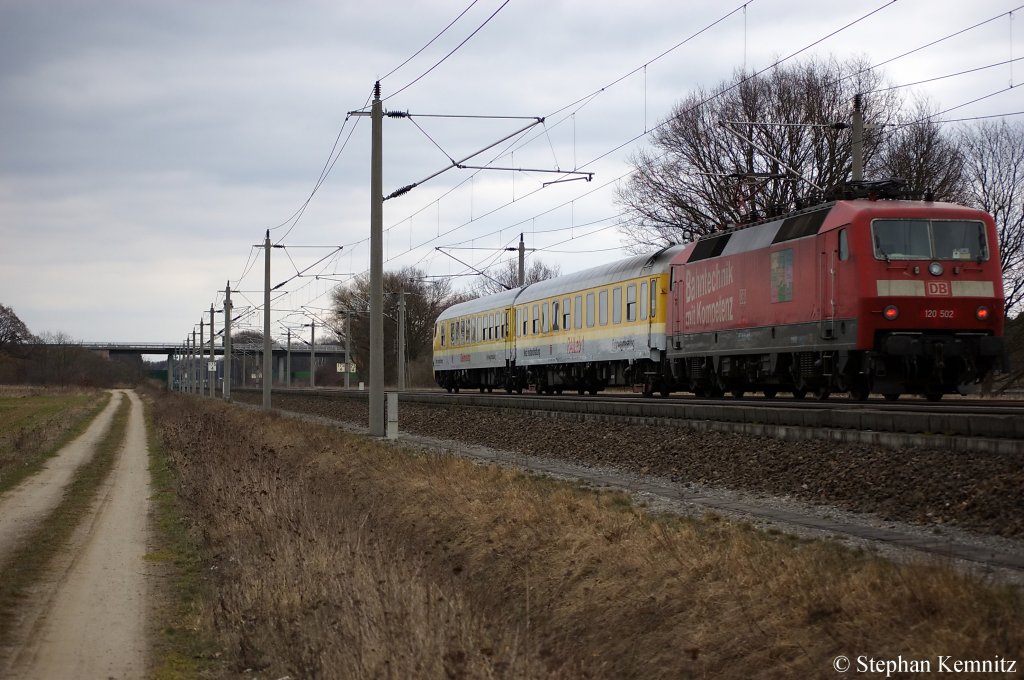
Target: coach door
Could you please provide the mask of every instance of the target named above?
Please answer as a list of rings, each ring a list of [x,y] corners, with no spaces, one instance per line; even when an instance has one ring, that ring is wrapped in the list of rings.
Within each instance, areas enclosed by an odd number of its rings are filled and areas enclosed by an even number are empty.
[[[648,325],[648,336],[647,345],[649,349],[658,349],[657,344],[653,342],[653,325],[657,314],[658,284],[658,278],[649,278],[648,285],[641,286],[641,309],[646,309]],[[669,276],[674,275],[674,269],[672,269]],[[646,289],[646,297],[644,294]]]
[[[518,326],[518,321],[516,317],[516,306],[510,306],[503,311],[504,317],[502,327],[504,338],[506,369],[510,369],[515,366],[516,356],[516,338]]]

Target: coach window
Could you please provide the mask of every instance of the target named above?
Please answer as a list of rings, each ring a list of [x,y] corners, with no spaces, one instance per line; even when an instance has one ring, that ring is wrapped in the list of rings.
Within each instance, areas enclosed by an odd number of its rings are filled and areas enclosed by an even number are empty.
[[[527,336],[528,324],[529,320],[528,318],[527,307],[520,307],[519,310],[519,317],[521,320],[521,336]]]
[[[575,296],[574,307],[573,313],[574,313],[573,326],[576,330],[582,328],[583,315],[582,312],[582,296]]]
[[[539,314],[539,306],[536,304],[532,306],[532,334],[538,334],[539,330],[540,315]]]
[[[650,300],[650,317],[655,318],[657,314],[657,279],[651,279]]]
[[[849,257],[847,230],[845,228],[839,230],[839,260],[846,261]]]
[[[608,290],[603,290],[599,292],[599,325],[604,326],[608,323]]]
[[[588,328],[595,326],[595,293],[587,293],[587,312],[586,323]]]
[[[551,319],[552,327],[552,331],[559,331],[559,316],[560,308],[558,299],[552,302],[552,315]]]
[[[542,332],[547,333],[550,329],[551,317],[549,314],[550,310],[550,306],[548,302],[544,302],[542,306]]]
[[[445,327],[443,324],[439,324],[440,347],[445,347]]]
[[[620,286],[613,289],[612,300],[612,322],[615,324],[620,324],[622,320],[622,290]]]
[[[642,303],[648,299],[648,286],[647,282],[642,282],[640,288],[640,298],[641,302],[640,307],[640,319],[645,321],[648,317],[648,306]]]
[[[626,290],[626,321],[631,322],[636,320],[636,284],[630,284]]]
[[[570,327],[571,317],[570,298],[564,298],[562,302],[563,320],[562,326],[563,330],[568,331]]]

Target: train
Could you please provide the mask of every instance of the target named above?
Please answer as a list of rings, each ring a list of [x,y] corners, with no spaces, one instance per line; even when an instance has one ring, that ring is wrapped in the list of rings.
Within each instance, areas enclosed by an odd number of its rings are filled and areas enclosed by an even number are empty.
[[[840,198],[787,214],[715,232],[693,241],[454,305],[441,313],[434,325],[433,366],[437,384],[450,392],[466,389],[595,394],[611,387],[628,388],[647,396],[689,392],[701,397],[789,394],[798,399],[844,393],[859,401],[877,393],[892,401],[907,393],[939,401],[945,394],[971,394],[992,370],[1008,370],[1004,333],[1005,311],[996,226],[990,214],[957,204],[883,197],[869,191],[865,197]]]

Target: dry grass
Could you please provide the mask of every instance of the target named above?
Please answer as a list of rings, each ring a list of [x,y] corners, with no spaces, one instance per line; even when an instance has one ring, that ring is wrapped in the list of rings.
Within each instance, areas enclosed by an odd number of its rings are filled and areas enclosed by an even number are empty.
[[[68,390],[15,386],[0,386],[0,492],[11,488],[39,469],[44,460],[81,433],[109,401],[109,393],[93,390],[72,389]]]
[[[943,566],[898,566],[830,545],[772,536],[712,518],[701,521],[655,519],[641,513],[622,494],[598,493],[450,457],[409,453],[324,428],[169,395],[158,403],[156,420],[164,446],[181,479],[180,494],[201,541],[216,592],[204,620],[223,648],[224,674],[258,670],[262,677],[614,677],[815,677],[831,675],[835,655],[926,658],[941,654],[965,658],[1020,657],[1024,649],[1024,602],[1016,589],[980,583]]]

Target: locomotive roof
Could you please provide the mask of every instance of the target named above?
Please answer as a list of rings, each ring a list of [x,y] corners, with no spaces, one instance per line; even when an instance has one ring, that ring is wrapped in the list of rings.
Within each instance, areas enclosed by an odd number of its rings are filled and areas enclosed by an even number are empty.
[[[648,275],[666,272],[672,259],[685,247],[677,245],[668,247],[656,252],[632,257],[595,267],[531,284],[523,290],[516,302],[520,304],[584,289]]]

